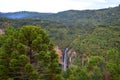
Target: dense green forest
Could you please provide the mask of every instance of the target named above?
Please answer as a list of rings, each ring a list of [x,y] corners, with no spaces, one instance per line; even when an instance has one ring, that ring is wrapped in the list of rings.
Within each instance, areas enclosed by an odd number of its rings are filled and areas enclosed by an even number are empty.
[[[19,18],[14,17],[14,19],[10,18],[11,17],[6,17],[6,14],[1,13],[0,16],[0,29],[4,30],[4,34],[0,34],[0,80],[120,80],[120,14],[120,6],[116,6],[118,7],[96,10],[88,10],[80,11],[72,10],[56,13],[48,13],[44,14],[34,13],[35,16],[28,17],[31,15],[25,17]],[[67,67],[69,68],[65,71],[61,70],[61,69],[58,65],[58,61],[57,56],[53,50],[53,45],[57,45],[59,46],[61,50],[67,47],[72,48],[77,52],[77,56],[74,63]],[[28,12],[22,12],[23,14],[26,13],[31,14]],[[35,55],[36,56],[30,56],[31,53]],[[11,15],[11,13],[7,13],[7,15]],[[14,14],[20,14],[18,13],[20,12],[16,13]]]
[[[69,25],[74,24],[83,25],[83,26],[88,24],[89,25],[94,25],[92,24],[97,25],[101,24],[108,25],[119,25],[120,23],[120,18],[119,20],[120,14],[119,16],[120,12],[120,6],[115,6],[117,7],[112,7],[104,9],[94,10],[81,10],[83,11],[75,10],[71,10],[55,13],[45,13],[29,12],[25,11],[12,13],[0,13],[0,17],[8,18],[13,19],[37,19],[48,20],[62,23],[67,24],[71,24]]]

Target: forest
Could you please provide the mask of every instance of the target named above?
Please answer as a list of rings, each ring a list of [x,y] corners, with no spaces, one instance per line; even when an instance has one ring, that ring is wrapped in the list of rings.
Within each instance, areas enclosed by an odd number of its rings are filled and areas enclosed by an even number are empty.
[[[115,7],[97,10],[85,10],[81,11],[73,10],[65,11],[57,13],[44,13],[30,12],[22,11],[24,12],[8,13],[0,13],[0,49],[0,80],[120,80],[120,14],[120,6]],[[67,64],[67,69],[65,72],[59,64],[58,56],[54,50],[54,46],[59,46],[59,48],[62,52],[65,48],[71,48],[75,51],[77,56],[75,57],[73,62],[72,64],[68,63]]]

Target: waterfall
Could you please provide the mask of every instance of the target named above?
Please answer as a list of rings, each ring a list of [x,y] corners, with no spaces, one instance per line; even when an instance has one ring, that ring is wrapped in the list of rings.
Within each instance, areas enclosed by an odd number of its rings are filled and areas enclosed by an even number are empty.
[[[69,48],[67,47],[65,48],[61,51],[58,46],[55,46],[54,49],[56,52],[58,56],[59,65],[62,69],[62,70],[66,71],[69,66],[73,64],[76,57],[76,53],[73,48]]]
[[[66,71],[67,67],[67,56],[68,48],[65,48],[64,52],[63,53],[64,57],[63,55],[63,61],[64,65],[63,66],[63,70]]]

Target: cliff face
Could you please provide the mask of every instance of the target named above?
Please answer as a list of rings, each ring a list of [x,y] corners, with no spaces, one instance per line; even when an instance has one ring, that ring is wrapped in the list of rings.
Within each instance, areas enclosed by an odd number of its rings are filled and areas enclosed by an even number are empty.
[[[68,55],[68,66],[73,65],[77,56],[77,54],[73,48],[71,48],[70,50],[69,48]]]
[[[4,34],[4,32],[1,28],[0,30],[0,34]]]
[[[56,47],[55,45],[54,49],[58,55],[58,58],[59,64],[63,64],[62,58],[63,54],[62,56],[62,52],[57,45]]]

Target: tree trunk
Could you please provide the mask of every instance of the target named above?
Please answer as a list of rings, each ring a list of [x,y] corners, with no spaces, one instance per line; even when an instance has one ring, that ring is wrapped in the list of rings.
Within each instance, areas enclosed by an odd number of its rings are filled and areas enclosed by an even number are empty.
[[[104,79],[102,80],[110,80],[110,76],[109,72],[106,72],[104,75]]]

